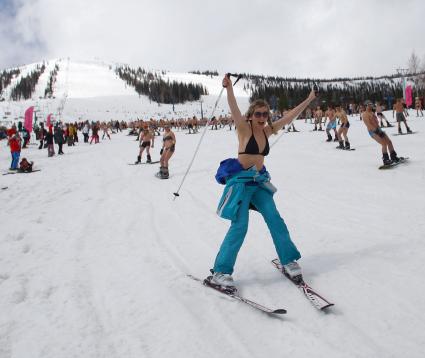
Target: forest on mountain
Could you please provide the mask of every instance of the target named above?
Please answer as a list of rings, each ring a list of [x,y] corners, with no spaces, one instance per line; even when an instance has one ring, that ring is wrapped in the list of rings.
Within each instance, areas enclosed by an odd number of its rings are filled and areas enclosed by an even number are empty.
[[[1,72],[0,73],[0,100],[4,100],[4,98],[2,96],[3,91],[6,87],[10,85],[11,82],[14,77],[19,75],[20,74],[20,70],[18,69],[12,69],[10,70],[4,70]]]
[[[33,93],[38,82],[39,78],[44,71],[46,67],[44,63],[41,65],[37,65],[35,70],[31,71],[27,76],[22,77],[13,89],[12,89],[10,97],[14,101],[30,99]]]
[[[173,104],[183,103],[187,101],[192,101],[199,100],[202,95],[207,95],[208,93],[207,89],[202,84],[185,83],[174,81],[170,82],[169,80],[165,81],[160,74],[147,71],[140,67],[136,69],[131,68],[128,66],[118,66],[116,70],[117,75],[130,86],[134,87],[136,91],[139,95],[146,95],[151,100],[158,103]]]
[[[399,75],[375,77],[342,78],[326,79],[310,79],[288,78],[269,76],[263,76],[248,74],[243,74],[244,78],[248,80],[243,88],[251,93],[250,101],[260,98],[268,100],[273,109],[277,109],[281,110],[292,107],[301,102],[307,97],[314,85],[318,87],[320,93],[321,105],[333,104],[334,105],[339,104],[345,106],[351,103],[362,103],[367,100],[375,101],[379,101],[383,103],[392,103],[397,98],[403,98],[403,78]],[[406,79],[415,82],[415,94],[423,93],[425,88],[424,83],[422,79],[425,74],[425,72],[405,74]]]
[[[59,71],[59,67],[56,63],[54,69],[50,72],[48,81],[46,87],[44,95],[44,98],[52,98],[53,96],[53,87],[56,82],[57,75]]]

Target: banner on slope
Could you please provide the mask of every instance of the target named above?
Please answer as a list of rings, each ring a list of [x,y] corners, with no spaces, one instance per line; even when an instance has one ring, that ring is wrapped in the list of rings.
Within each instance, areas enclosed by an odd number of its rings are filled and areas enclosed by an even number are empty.
[[[405,95],[407,108],[411,106],[413,102],[412,97],[413,89],[412,91],[412,87],[410,84],[406,87],[405,91]]]
[[[47,116],[46,125],[47,128],[50,127],[51,123],[51,120],[52,114],[50,114]]]
[[[30,133],[32,132],[33,118],[34,110],[34,106],[30,106],[25,112],[25,117],[24,126]]]

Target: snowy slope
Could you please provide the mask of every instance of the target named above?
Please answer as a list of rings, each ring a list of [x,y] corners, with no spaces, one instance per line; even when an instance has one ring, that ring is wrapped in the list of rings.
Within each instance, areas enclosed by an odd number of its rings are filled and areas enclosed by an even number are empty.
[[[177,201],[172,194],[180,183],[200,136],[177,133],[176,153],[170,164],[171,179],[163,182],[155,178],[156,165],[128,166],[136,157],[138,149],[133,137],[118,134],[98,145],[66,147],[64,157],[47,158],[47,153],[32,146],[22,153],[43,170],[33,174],[0,176],[1,187],[8,186],[8,190],[1,190],[0,283],[0,358],[115,357],[347,357],[423,358],[425,307],[423,282],[425,253],[425,184],[425,120],[409,117],[411,127],[420,132],[410,136],[391,136],[399,154],[412,157],[409,163],[388,171],[378,171],[380,149],[369,137],[363,123],[351,117],[350,140],[356,151],[349,152],[334,150],[336,143],[325,143],[325,134],[310,131],[312,126],[299,121],[295,124],[302,132],[283,135],[273,147],[266,164],[278,189],[275,200],[303,257],[300,262],[307,280],[337,305],[327,314],[317,311],[269,263],[276,254],[265,224],[257,213],[252,213],[248,235],[239,255],[234,276],[242,294],[269,306],[288,308],[288,314],[280,318],[269,317],[200,285],[186,277],[188,273],[201,277],[206,277],[229,224],[214,214],[222,188],[213,179],[219,160],[236,155],[236,136],[228,130],[208,131],[198,157]],[[0,167],[4,170],[9,166],[9,154],[2,140],[0,154]],[[158,158],[158,142],[153,151],[153,159]]]
[[[50,71],[49,66],[40,79],[32,100],[16,102],[8,101],[0,103],[0,120],[18,120],[29,106],[35,106],[44,121],[49,113],[53,113],[55,117],[67,122],[79,120],[134,120],[138,118],[186,118],[194,115],[201,116],[201,101],[183,103],[175,106],[170,105],[153,103],[145,96],[139,96],[132,87],[126,85],[114,72],[116,65],[102,61],[79,61],[66,58],[64,59],[56,59],[49,61],[49,65],[59,64],[59,70],[54,88],[54,99],[44,99],[44,92]],[[209,95],[202,97],[204,115],[209,116],[221,90],[221,77],[212,77],[196,74],[167,72],[163,77],[172,81],[175,80],[187,83],[201,83],[208,89]],[[241,101],[241,105],[245,108],[247,107],[249,94],[243,90],[242,80],[234,92]],[[218,106],[216,114],[228,114],[228,107],[226,101],[221,101]],[[33,64],[22,68],[23,74],[29,73],[37,64]],[[11,112],[11,116],[5,116],[4,112]],[[11,89],[14,85],[10,85],[7,89]],[[63,104],[63,111],[59,111]]]

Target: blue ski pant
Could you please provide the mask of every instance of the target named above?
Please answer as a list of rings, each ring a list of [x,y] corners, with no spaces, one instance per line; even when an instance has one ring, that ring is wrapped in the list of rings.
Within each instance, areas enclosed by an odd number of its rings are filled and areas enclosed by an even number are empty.
[[[18,169],[18,165],[20,156],[20,152],[11,152],[12,160],[10,169]]]
[[[272,194],[257,186],[246,185],[244,196],[236,218],[232,223],[226,235],[216,258],[213,270],[220,273],[232,274],[238,253],[242,245],[247,232],[249,217],[249,207],[251,202],[263,217],[270,231],[279,259],[282,264],[286,264],[294,260],[298,260],[301,256],[291,239],[286,225],[279,213],[276,207]]]

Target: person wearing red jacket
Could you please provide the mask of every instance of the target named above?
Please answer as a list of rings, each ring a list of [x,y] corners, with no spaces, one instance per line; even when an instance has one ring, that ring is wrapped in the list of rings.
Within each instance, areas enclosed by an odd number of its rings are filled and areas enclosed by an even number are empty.
[[[11,152],[12,160],[10,170],[17,170],[18,168],[19,159],[21,151],[21,139],[18,133],[16,133],[9,137],[9,144]]]

